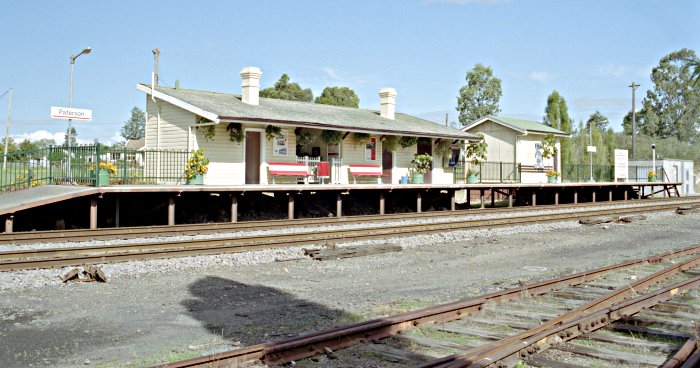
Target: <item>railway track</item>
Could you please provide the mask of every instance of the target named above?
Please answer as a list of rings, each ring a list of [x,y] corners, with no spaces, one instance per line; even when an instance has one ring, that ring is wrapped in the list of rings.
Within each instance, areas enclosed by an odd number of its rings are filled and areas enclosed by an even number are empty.
[[[71,266],[93,263],[104,263],[187,256],[230,253],[295,246],[324,245],[370,239],[378,239],[462,230],[479,229],[581,219],[582,218],[628,214],[635,214],[677,209],[677,203],[673,202],[645,206],[605,209],[597,209],[593,208],[573,213],[549,213],[481,219],[456,219],[439,222],[382,226],[372,226],[368,225],[350,229],[345,228],[339,229],[335,228],[326,230],[304,228],[297,233],[269,234],[249,236],[230,236],[213,238],[122,244],[41,249],[34,249],[0,252],[0,271],[4,271]]]
[[[412,367],[428,368],[540,366],[565,367],[692,367],[700,356],[697,345],[698,324],[689,321],[700,318],[700,244],[692,247],[647,258],[579,273],[433,307],[303,335],[293,338],[223,352],[198,358],[157,366],[161,368],[273,366],[296,361],[305,367]]]
[[[307,219],[254,221],[230,223],[185,224],[169,226],[149,226],[118,228],[105,228],[90,230],[62,230],[0,233],[0,244],[21,244],[71,242],[175,236],[196,235],[231,232],[238,232],[264,229],[268,230],[298,228],[304,228],[363,223],[370,224],[384,222],[421,219],[425,218],[434,219],[447,219],[462,216],[488,214],[530,212],[534,211],[582,209],[604,206],[621,207],[635,205],[642,206],[661,203],[674,203],[685,205],[700,205],[700,199],[683,198],[677,199],[659,198],[635,202],[605,202],[587,203],[572,205],[549,205],[533,207],[491,208],[480,210],[437,211],[429,212],[376,215],[317,218]]]

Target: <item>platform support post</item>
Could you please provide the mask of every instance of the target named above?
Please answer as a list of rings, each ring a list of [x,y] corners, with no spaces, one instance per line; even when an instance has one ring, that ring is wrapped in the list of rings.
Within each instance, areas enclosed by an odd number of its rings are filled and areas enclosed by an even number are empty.
[[[513,188],[509,189],[508,199],[509,203],[509,208],[512,208],[513,206]]]
[[[554,199],[555,205],[558,205],[559,203],[559,191],[557,191],[559,190],[555,191]]]
[[[480,189],[480,209],[484,209],[485,207],[485,202],[484,189]]]
[[[613,192],[611,188],[608,193],[608,195],[609,193],[608,198],[609,196],[608,201],[611,202],[613,201]]]
[[[578,204],[578,191],[576,190],[574,190],[574,204]]]
[[[624,200],[627,201],[628,199],[628,192],[626,188],[624,191]]]
[[[471,209],[471,196],[470,189],[466,189],[466,193],[467,209]]]
[[[640,185],[639,187],[638,194],[638,199],[640,200],[642,199],[644,190],[644,186]]]
[[[456,209],[456,190],[452,189],[450,191],[449,189],[450,199],[450,209],[451,211],[455,211]]]
[[[173,226],[171,225],[175,225],[175,197],[171,195],[168,199],[168,225]]]
[[[495,195],[493,187],[491,190],[491,207],[494,208],[495,208]]]
[[[294,204],[295,198],[294,194],[290,193],[288,195],[288,219],[292,220],[293,218],[294,220]]]
[[[593,189],[592,194],[592,202],[595,203],[596,201],[596,193],[595,189]]]
[[[115,227],[118,228],[120,227],[120,199],[121,198],[117,197],[115,199]]]
[[[13,232],[13,228],[14,216],[12,213],[5,218],[5,233],[11,233]]]
[[[536,206],[536,193],[537,192],[533,191],[532,196],[532,204],[530,205],[535,206]]]
[[[422,195],[420,191],[418,191],[417,194],[417,200],[416,204],[417,208],[417,213],[421,213],[422,211]]]
[[[231,195],[231,222],[237,222],[238,216],[238,198],[236,194],[235,193]]]
[[[336,196],[336,215],[337,217],[341,217],[342,215],[342,196],[340,192],[338,192]]]
[[[384,215],[385,213],[385,196],[383,191],[380,191],[379,196],[379,213],[380,215]]]
[[[96,229],[97,227],[97,199],[95,198],[91,198],[90,203],[90,229]]]

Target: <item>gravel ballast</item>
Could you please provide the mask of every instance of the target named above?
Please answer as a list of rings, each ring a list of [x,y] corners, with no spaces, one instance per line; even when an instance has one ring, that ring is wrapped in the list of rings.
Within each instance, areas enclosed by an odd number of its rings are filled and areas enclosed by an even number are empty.
[[[530,281],[642,257],[692,245],[700,236],[700,214],[682,216],[669,213],[649,214],[646,220],[632,223],[583,226],[571,221],[491,230],[462,231],[390,240],[404,249],[400,252],[320,262],[303,257],[302,247],[224,255],[122,263],[101,266],[108,278],[108,283],[61,283],[58,277],[68,269],[38,270],[0,274],[0,359],[6,367],[49,366],[67,367],[86,366],[112,367],[143,366],[263,342],[360,319],[374,318],[404,310],[450,301],[514,285],[519,281]],[[377,243],[373,241],[342,245],[360,245]]]

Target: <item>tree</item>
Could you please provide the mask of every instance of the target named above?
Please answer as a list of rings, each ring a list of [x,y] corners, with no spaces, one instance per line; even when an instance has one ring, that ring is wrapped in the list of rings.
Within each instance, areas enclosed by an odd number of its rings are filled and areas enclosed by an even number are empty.
[[[467,85],[461,87],[457,99],[458,104],[456,109],[459,113],[459,120],[464,127],[474,121],[487,115],[496,115],[500,112],[499,101],[502,95],[501,80],[493,76],[492,69],[481,64],[476,64],[473,70],[469,71],[466,76]]]
[[[355,108],[359,107],[359,98],[353,90],[347,87],[327,87],[323,90],[322,94],[315,99],[315,103],[320,104],[334,105],[338,106],[355,107]]]
[[[74,127],[70,127],[71,132],[70,136],[71,136],[70,142],[69,143],[68,136],[68,129],[66,129],[66,132],[64,136],[64,145],[69,146],[67,145],[73,146],[77,144],[77,133]]]
[[[37,148],[40,148],[55,145],[56,143],[54,139],[48,138],[44,138],[36,141],[34,143]]]
[[[643,101],[643,108],[640,112],[640,131],[646,132],[650,135],[663,138],[676,137],[680,141],[695,141],[698,137],[698,128],[700,128],[700,89],[694,85],[692,60],[696,60],[697,56],[693,50],[685,48],[667,55],[661,59],[659,65],[652,70],[651,78],[654,85],[653,90],[649,90]]]
[[[143,138],[145,134],[145,125],[146,119],[145,114],[140,108],[134,107],[131,111],[131,118],[125,122],[121,129],[121,136],[126,140],[135,140]]]
[[[559,94],[555,89],[548,97],[547,101],[547,105],[545,109],[545,115],[543,119],[544,124],[560,130],[566,133],[571,134],[573,131],[572,121],[568,113],[568,108],[565,98]],[[579,161],[577,161],[572,159],[572,143],[570,138],[563,138],[560,143],[561,149],[561,160],[562,164],[567,165],[573,164]]]
[[[273,88],[267,88],[260,91],[260,96],[263,97],[278,99],[295,101],[312,102],[313,100],[313,94],[310,88],[302,89],[298,83],[289,83],[289,77],[287,74],[283,74],[275,84]]]
[[[608,118],[603,115],[598,111],[595,111],[589,118],[587,122],[588,126],[591,126],[601,132],[607,130],[607,129],[609,122]]]

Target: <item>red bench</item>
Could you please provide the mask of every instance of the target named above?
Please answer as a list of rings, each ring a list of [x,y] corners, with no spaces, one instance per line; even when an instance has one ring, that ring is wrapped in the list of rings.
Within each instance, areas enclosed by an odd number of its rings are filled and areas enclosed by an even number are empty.
[[[308,177],[314,175],[310,173],[308,166],[304,163],[284,162],[267,162],[268,170],[271,176],[272,176],[273,184],[275,184],[275,177],[304,177],[305,184],[308,180]]]
[[[381,165],[377,164],[350,164],[349,169],[350,173],[353,178],[353,183],[356,184],[356,177],[377,177],[378,184],[381,184],[381,178],[383,174]]]

